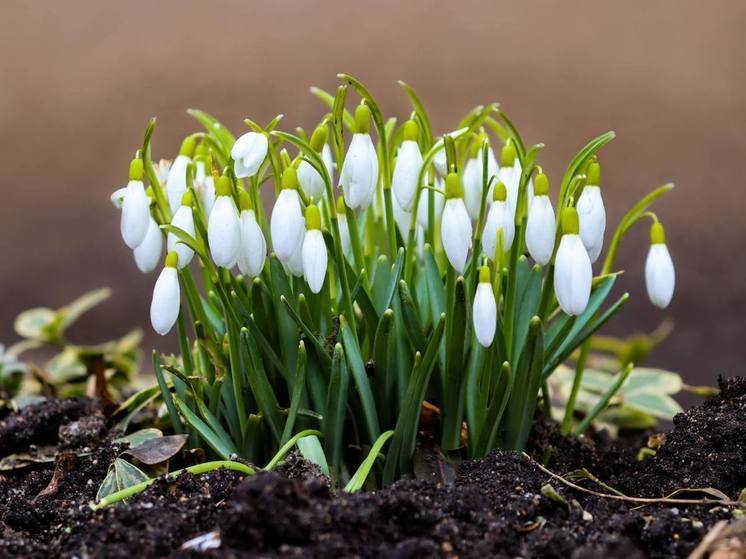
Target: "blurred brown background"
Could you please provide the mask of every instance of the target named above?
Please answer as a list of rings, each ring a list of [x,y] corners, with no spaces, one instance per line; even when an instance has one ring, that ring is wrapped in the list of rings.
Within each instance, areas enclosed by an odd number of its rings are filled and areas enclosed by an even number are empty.
[[[498,100],[531,143],[546,142],[541,161],[556,186],[569,157],[591,137],[613,128],[619,137],[601,153],[610,226],[643,194],[671,179],[678,188],[655,208],[665,223],[678,274],[677,294],[668,312],[654,311],[647,301],[642,274],[647,245],[645,225],[628,239],[621,250],[622,286],[634,296],[611,331],[621,333],[652,329],[666,316],[674,317],[676,329],[651,362],[682,372],[690,382],[713,383],[716,375],[743,373],[744,344],[746,201],[741,167],[746,151],[745,3],[736,1],[681,2],[451,2],[386,0],[376,2],[102,1],[31,2],[4,0],[0,33],[0,342],[13,342],[12,320],[18,312],[33,305],[59,306],[86,290],[105,285],[113,286],[116,295],[78,328],[77,339],[93,342],[140,325],[149,332],[148,309],[154,276],[140,275],[119,236],[118,215],[109,202],[109,193],[126,182],[128,163],[139,144],[148,116],[160,118],[154,144],[155,156],[172,158],[183,136],[198,126],[183,111],[191,106],[205,109],[239,132],[245,115],[263,123],[282,111],[284,127],[312,126],[325,109],[307,90],[311,84],[333,90],[339,70],[356,74],[371,87],[388,113],[406,117],[409,104],[395,81],[403,78],[417,89],[440,132],[449,128],[473,105]],[[171,342],[149,334],[145,347],[169,348]]]

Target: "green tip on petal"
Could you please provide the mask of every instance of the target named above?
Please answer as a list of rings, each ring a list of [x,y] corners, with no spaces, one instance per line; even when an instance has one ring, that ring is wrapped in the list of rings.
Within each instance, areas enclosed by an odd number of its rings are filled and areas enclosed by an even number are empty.
[[[490,283],[491,279],[490,271],[488,266],[484,265],[480,267],[479,274],[479,282],[482,283]]]
[[[510,167],[514,165],[515,160],[516,156],[516,152],[515,148],[512,143],[508,143],[502,148],[501,157],[501,166],[506,167]]]
[[[547,195],[549,194],[549,183],[548,178],[543,172],[537,174],[534,181],[534,193],[536,196]]]
[[[507,200],[507,189],[504,183],[501,181],[495,185],[493,192],[493,201],[497,201],[504,202]]]
[[[563,210],[561,220],[563,234],[579,234],[579,220],[577,210],[573,207],[568,207]]]
[[[327,126],[324,124],[320,124],[314,131],[312,135],[310,140],[310,144],[314,151],[318,152],[322,151],[323,147],[327,140],[328,132]]]
[[[594,162],[589,165],[587,174],[586,184],[594,186],[600,186],[600,165],[598,162]]]
[[[281,186],[282,189],[297,189],[298,185],[297,174],[297,170],[292,166],[288,166],[284,171],[282,175]]]
[[[232,187],[231,182],[229,177],[225,175],[221,175],[218,179],[215,187],[217,196],[230,196],[232,191]]]
[[[419,137],[419,126],[416,121],[409,119],[411,120],[406,121],[404,125],[403,134],[404,140],[417,141]]]
[[[370,109],[366,104],[362,103],[356,107],[355,112],[355,133],[361,133],[365,134],[369,133],[370,129]]]
[[[191,135],[183,140],[179,153],[179,155],[184,155],[191,158],[194,154],[196,147],[196,141]]]
[[[181,199],[181,205],[184,206],[191,207],[193,203],[193,196],[191,191],[186,191],[183,195]]]
[[[194,160],[207,161],[208,157],[208,148],[204,143],[200,143],[196,148]]]
[[[239,205],[241,211],[248,210],[253,210],[253,206],[250,195],[247,191],[242,189],[239,193]]]
[[[320,230],[321,226],[321,218],[320,213],[318,207],[314,204],[309,204],[305,210],[305,215],[306,225],[307,229],[312,230]]]
[[[460,177],[456,172],[452,172],[447,175],[446,180],[445,190],[446,194],[446,199],[463,198],[463,190]]]
[[[177,252],[173,251],[168,253],[165,259],[165,267],[176,268],[178,265],[178,256]]]
[[[650,240],[651,244],[665,244],[665,233],[663,225],[659,222],[655,222],[651,227],[650,232]]]
[[[346,215],[346,205],[344,199],[345,198],[341,195],[337,198],[336,205],[336,210],[337,214],[342,215]]]
[[[142,159],[135,158],[131,161],[129,169],[129,180],[142,181],[144,171],[144,167]]]

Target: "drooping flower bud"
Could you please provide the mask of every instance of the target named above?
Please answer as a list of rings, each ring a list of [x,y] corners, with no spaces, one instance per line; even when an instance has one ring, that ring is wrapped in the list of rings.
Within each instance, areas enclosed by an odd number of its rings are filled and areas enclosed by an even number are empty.
[[[489,347],[493,342],[496,330],[497,312],[497,308],[496,301],[490,278],[490,272],[488,266],[481,266],[479,273],[479,283],[476,290],[473,306],[473,324],[475,335],[479,344],[485,347]]]
[[[346,214],[346,209],[343,196],[338,196],[336,204],[336,210],[341,246],[343,254],[347,255],[350,253],[351,245],[351,239]]]
[[[187,190],[187,174],[188,166],[191,161],[195,151],[196,145],[195,139],[190,135],[182,143],[179,154],[175,159],[169,170],[166,182],[166,189],[170,210],[172,214],[176,212],[181,204],[182,197]]]
[[[417,220],[421,228],[426,231],[429,229],[429,197],[433,195],[434,211],[434,218],[436,222],[440,220],[442,215],[445,203],[445,196],[440,192],[429,190],[423,190],[420,195],[417,210]],[[435,177],[434,187],[439,190],[443,191],[445,180],[439,177]]]
[[[232,194],[232,185],[228,176],[220,176],[216,186],[216,200],[208,221],[208,243],[213,260],[218,267],[232,268],[237,262],[240,247],[241,237],[239,216]]]
[[[307,231],[306,230],[302,248],[302,257],[303,275],[310,288],[313,293],[319,293],[323,285],[327,269],[328,259],[326,247],[321,229],[321,219],[318,207],[314,204],[309,204],[306,208],[305,215]]]
[[[404,139],[399,149],[392,179],[392,187],[395,197],[401,208],[407,212],[411,212],[413,207],[417,188],[417,183],[423,163],[423,158],[418,144],[419,128],[415,120],[408,120],[404,126]]]
[[[370,110],[367,105],[361,104],[356,108],[355,117],[355,132],[345,157],[340,176],[340,182],[343,189],[346,204],[353,210],[366,209],[374,199],[378,178],[378,160],[375,147],[369,134],[370,120]]]
[[[216,197],[214,179],[211,172],[209,154],[205,144],[200,144],[197,149],[195,158],[196,168],[194,183],[194,188],[198,195],[206,217],[208,220]]]
[[[240,221],[241,241],[237,263],[241,273],[250,277],[255,277],[259,276],[263,268],[265,262],[267,251],[266,241],[263,233],[257,222],[250,196],[246,191],[242,190],[239,195],[239,201],[241,209],[240,216]]]
[[[513,216],[515,216],[519,191],[520,173],[516,173],[515,162],[517,159],[516,149],[512,143],[508,141],[502,149],[501,156],[500,169],[498,173],[498,180],[505,184],[507,192],[507,204]]]
[[[298,186],[296,170],[291,166],[283,171],[281,189],[271,215],[270,226],[273,247],[278,259],[286,265],[295,254],[300,258],[300,252],[305,233],[305,222],[302,211],[300,197],[297,190]],[[299,269],[302,275],[302,263]]]
[[[187,191],[183,196],[181,205],[174,215],[171,221],[171,225],[182,230],[192,238],[196,238],[192,206],[193,201],[191,192]],[[179,269],[188,266],[194,255],[194,251],[187,245],[181,242],[178,236],[174,232],[169,232],[167,238],[167,252],[176,252],[178,256],[178,265]]]
[[[151,323],[154,330],[161,335],[165,335],[172,329],[179,315],[180,303],[180,288],[177,271],[178,255],[174,252],[170,252],[165,259],[165,265],[155,284],[150,310]]]
[[[322,175],[307,161],[304,159],[299,162],[297,173],[299,184],[307,196],[316,199],[321,199],[325,190],[325,184]],[[327,126],[322,123],[313,133],[310,142],[312,148],[321,155],[323,148],[326,144],[327,133]]]
[[[237,139],[231,150],[231,157],[234,161],[234,171],[237,178],[245,178],[255,176],[268,153],[268,140],[267,135],[251,131],[244,134]]]
[[[652,225],[650,232],[651,245],[645,262],[645,278],[648,295],[652,304],[660,308],[668,307],[673,295],[675,286],[675,269],[669,252],[665,243],[665,233],[663,227],[658,221]]]
[[[573,316],[579,315],[584,312],[587,306],[590,294],[592,281],[592,271],[590,259],[579,235],[579,229],[578,214],[574,207],[563,209],[562,218],[562,236],[555,260],[554,283],[555,293],[561,309],[567,314]]]
[[[494,258],[497,247],[498,239],[498,231],[502,231],[503,244],[502,248],[503,252],[508,251],[512,245],[515,233],[514,217],[507,204],[507,191],[506,187],[502,182],[498,182],[493,191],[493,201],[489,209],[482,234],[482,248],[483,254],[489,258]]]
[[[492,176],[498,178],[500,168],[496,160],[495,155],[490,146],[487,151],[487,181],[484,180],[484,164],[482,146],[482,141],[479,141],[474,144],[472,155],[465,164],[463,173],[464,195],[465,204],[472,220],[478,220],[481,207],[481,200],[484,184],[488,184]],[[494,183],[491,188],[494,188]]]
[[[150,217],[150,200],[146,193],[142,179],[143,175],[143,163],[141,159],[133,159],[130,166],[130,178],[122,204],[120,228],[122,237],[126,245],[132,249],[136,248],[144,239],[147,233]]]
[[[148,230],[144,239],[133,251],[135,262],[139,270],[143,273],[150,273],[155,269],[161,260],[162,248],[162,232],[155,220],[151,216],[149,223]]]
[[[596,162],[592,162],[589,167],[587,175],[587,184],[583,189],[577,203],[577,208],[580,224],[580,235],[592,263],[599,258],[603,245],[603,241],[606,224],[606,215],[600,187],[600,165]]]
[[[468,255],[472,242],[472,224],[463,200],[463,190],[460,178],[457,173],[449,173],[446,179],[446,200],[441,223],[441,233],[443,248],[452,267],[459,273],[463,273]]]
[[[526,244],[530,255],[539,265],[543,266],[550,262],[554,249],[556,234],[556,225],[555,214],[549,196],[549,183],[545,174],[540,173],[536,176],[534,197],[530,202],[527,219],[526,232]]]

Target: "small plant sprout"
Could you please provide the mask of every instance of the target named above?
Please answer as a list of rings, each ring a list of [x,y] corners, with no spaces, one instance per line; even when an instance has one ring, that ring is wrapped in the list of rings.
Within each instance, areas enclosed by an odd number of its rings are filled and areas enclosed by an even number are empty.
[[[618,277],[614,259],[628,230],[651,214],[648,207],[673,186],[662,186],[634,204],[615,230],[599,273],[594,278],[591,261],[601,255],[606,214],[600,197],[598,151],[615,137],[611,131],[589,141],[572,159],[557,183],[557,196],[550,200],[549,180],[537,163],[543,144],[527,145],[511,120],[495,102],[472,109],[450,132],[437,135],[421,100],[410,86],[401,84],[413,109],[403,120],[385,116],[367,87],[349,74],[340,74],[341,83],[334,94],[311,89],[327,107],[310,134],[280,130],[280,115],[264,126],[246,118],[250,131],[238,137],[206,112],[188,111],[205,129],[187,137],[165,181],[151,158],[154,121],[149,124],[133,167],[135,181],[147,180],[149,197],[130,198],[129,188],[113,197],[144,231],[127,236],[142,271],[156,267],[163,235],[168,235],[168,257],[152,292],[151,323],[160,335],[174,330],[180,346],[177,357],[153,357],[158,393],[174,432],[188,435],[188,445],[201,447],[219,464],[239,457],[254,464],[276,464],[295,445],[342,489],[385,485],[412,474],[418,452],[458,452],[467,457],[483,456],[495,448],[524,449],[539,402],[546,412],[551,376],[577,359],[564,410],[569,431],[583,430],[602,407],[617,405],[607,393],[583,418],[576,418],[575,407],[591,339],[622,307],[629,296],[610,299]],[[651,302],[665,307],[673,291],[674,271],[657,218],[645,270]],[[636,374],[625,361],[613,389]],[[211,176],[216,190],[212,209],[204,188]],[[420,423],[423,406],[438,419]],[[342,162],[338,184],[333,180],[334,162]]]

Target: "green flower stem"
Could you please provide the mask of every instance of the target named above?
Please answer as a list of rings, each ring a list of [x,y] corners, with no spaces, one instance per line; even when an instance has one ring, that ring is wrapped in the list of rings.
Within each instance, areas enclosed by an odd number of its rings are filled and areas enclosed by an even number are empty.
[[[179,477],[182,473],[187,472],[193,475],[199,475],[213,471],[222,468],[242,473],[248,476],[256,474],[255,470],[244,464],[239,462],[228,460],[207,462],[172,472],[166,475],[165,479],[170,480],[174,480]],[[134,496],[142,492],[155,482],[159,478],[153,478],[113,493],[102,499],[97,503],[90,506],[94,510],[99,510],[113,504]]]
[[[565,407],[565,413],[562,421],[561,430],[563,434],[568,435],[572,432],[572,421],[574,414],[577,397],[582,381],[584,371],[590,348],[590,338],[581,347],[580,352],[576,366],[576,370],[570,394]]]
[[[396,257],[398,246],[396,238],[397,227],[394,218],[392,200],[392,193],[390,185],[384,185],[385,224],[388,235],[389,254],[392,260]]]

